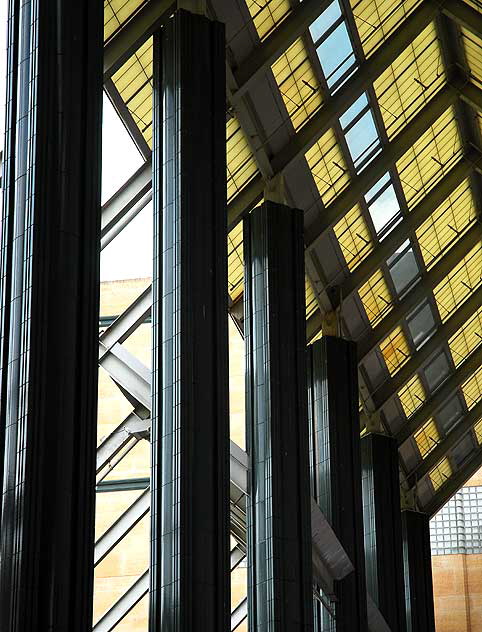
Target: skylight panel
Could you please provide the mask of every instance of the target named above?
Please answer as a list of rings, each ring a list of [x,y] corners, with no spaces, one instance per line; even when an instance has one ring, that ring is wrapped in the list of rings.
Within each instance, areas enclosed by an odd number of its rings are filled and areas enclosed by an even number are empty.
[[[316,49],[329,89],[334,87],[348,77],[350,73],[355,67],[357,63],[347,28],[344,22],[341,22],[326,38],[321,41]]]
[[[414,347],[418,350],[426,341],[435,330],[436,326],[435,320],[433,316],[432,309],[430,303],[425,299],[406,319],[408,328],[412,337]]]
[[[153,81],[153,61],[152,38],[149,38],[123,66],[113,75],[112,80],[122,99],[149,146],[152,144],[152,103]]]
[[[400,297],[413,283],[416,280],[420,273],[410,241],[406,240],[387,261],[391,277],[397,293]]]
[[[359,171],[374,158],[374,156],[381,150],[381,145],[373,116],[371,111],[368,107],[365,112],[354,119],[347,127],[343,129],[348,147],[356,170]]]
[[[374,83],[374,87],[388,137],[392,138],[430,99],[442,86],[445,82],[445,72],[435,26],[432,22],[399,56],[393,64],[384,71]]]
[[[312,24],[309,28],[312,38],[316,46],[321,37],[342,17],[341,11],[338,0],[334,0]]]
[[[482,265],[482,248],[480,243],[472,249],[467,256],[462,259],[439,285],[434,290],[435,299],[443,322],[454,312],[481,283]]]
[[[342,218],[334,227],[334,232],[338,240],[345,259],[350,270],[355,269],[360,262],[373,250],[373,245],[368,228],[359,206],[357,205]]]
[[[409,418],[424,404],[426,399],[423,385],[418,375],[416,373],[398,393],[398,396],[403,409],[407,418]]]
[[[349,181],[349,177],[345,162],[340,148],[336,140],[333,130],[328,130],[308,151],[305,156],[313,176],[320,195],[325,206],[334,199],[339,192],[345,188]]]
[[[380,345],[380,349],[387,366],[389,372],[392,376],[410,359],[410,350],[405,336],[401,327],[399,325]]]
[[[392,301],[389,290],[381,270],[377,270],[363,286],[359,289],[358,293],[361,301],[365,309],[368,319],[373,328],[392,308]]]
[[[459,330],[449,339],[448,344],[455,366],[459,366],[482,342],[482,307],[469,318]]]
[[[389,233],[397,224],[401,217],[400,207],[396,193],[388,173],[365,195],[365,200],[373,223],[378,236],[381,238]]]
[[[482,38],[478,37],[466,28],[462,28],[462,39],[464,46],[467,62],[469,67],[471,80],[480,88],[482,88]],[[480,12],[480,7],[478,9]]]
[[[378,47],[401,23],[418,4],[420,4],[421,0],[350,0],[356,25],[363,48],[366,56],[370,56]]]
[[[265,39],[288,15],[291,11],[289,0],[246,0],[246,4],[252,18],[255,27],[261,40]]]
[[[482,419],[475,424],[473,429],[478,443],[480,446],[482,443]]]
[[[138,10],[141,5],[145,4],[146,0],[104,0],[104,43]]]
[[[482,366],[467,380],[461,385],[461,389],[464,396],[467,407],[470,410],[481,400],[482,396]]]
[[[446,457],[429,473],[429,477],[431,481],[435,491],[436,491],[449,479],[452,474],[452,469],[449,461],[447,457]]]
[[[318,305],[315,294],[310,281],[308,277],[305,277],[305,286],[306,308],[306,317],[307,319],[317,311]]]
[[[244,277],[243,232],[243,223],[239,222],[229,233],[227,238],[228,258],[228,293],[233,302],[237,300],[241,295],[243,291]]]
[[[414,144],[410,150],[396,163],[408,207],[413,208],[426,194],[447,172],[462,154],[462,148],[453,109],[449,108]]]
[[[434,419],[431,419],[424,424],[420,430],[415,433],[414,438],[422,458],[424,458],[438,445],[440,438]]]
[[[416,231],[417,238],[424,261],[428,269],[437,262],[440,257],[466,230],[476,218],[474,203],[468,178],[452,193]]]
[[[257,166],[245,135],[237,119],[233,117],[227,121],[226,127],[227,177],[227,198],[228,202],[257,174]]]
[[[295,129],[300,128],[322,104],[322,97],[319,84],[312,66],[306,49],[301,37],[289,47],[272,66],[272,71],[288,113]]]

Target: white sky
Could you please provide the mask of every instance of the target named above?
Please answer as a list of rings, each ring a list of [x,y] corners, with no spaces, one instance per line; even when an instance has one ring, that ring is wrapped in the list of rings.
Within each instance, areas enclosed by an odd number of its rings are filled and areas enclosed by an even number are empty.
[[[101,280],[115,280],[151,276],[152,264],[152,207],[150,203],[101,253]],[[113,108],[108,99],[104,95],[103,148],[102,203],[106,201],[142,163],[142,158]],[[5,108],[5,90],[6,30],[7,0],[0,0],[0,149],[3,148],[4,140]]]

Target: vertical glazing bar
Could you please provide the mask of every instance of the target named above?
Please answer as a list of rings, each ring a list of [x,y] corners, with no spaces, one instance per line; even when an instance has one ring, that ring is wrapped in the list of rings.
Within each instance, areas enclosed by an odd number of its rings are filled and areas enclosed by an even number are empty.
[[[435,627],[430,539],[430,520],[429,515],[413,511],[402,511],[402,520],[403,550],[405,579],[405,595],[407,626],[407,632],[435,632]]]
[[[380,611],[392,632],[405,632],[406,628],[401,520],[398,452],[396,439],[378,434],[369,434],[361,439],[363,512],[364,528],[366,578],[368,592]]]
[[[1,399],[0,418],[5,434],[5,460],[0,534],[1,552],[0,579],[0,629],[15,632],[31,630],[86,632],[92,627],[92,613],[97,387],[102,90],[102,45],[103,3],[99,0],[90,1],[10,0],[7,70],[8,79],[7,138],[4,168],[5,185],[1,253]]]
[[[153,290],[153,388],[152,417],[150,632],[224,632],[229,629],[230,614],[229,517],[229,458],[227,292],[227,236],[225,126],[225,46],[223,25],[179,9],[155,38],[154,59],[155,79],[153,181],[154,216],[155,220]]]
[[[251,212],[244,222],[245,288],[246,392],[247,447],[249,462],[249,493],[247,515],[248,545],[248,605],[249,629],[258,632],[290,632],[294,630],[311,631],[313,627],[310,505],[306,387],[303,215],[301,211],[270,202],[266,202]]]
[[[312,493],[355,568],[354,572],[335,584],[336,601],[333,605],[336,612],[336,622],[330,624],[327,610],[323,610],[325,622],[321,629],[343,631],[348,630],[367,632],[366,592],[361,486],[361,472],[359,426],[357,358],[356,345],[352,342],[329,336],[325,336],[308,348],[308,411],[311,440],[310,460]]]

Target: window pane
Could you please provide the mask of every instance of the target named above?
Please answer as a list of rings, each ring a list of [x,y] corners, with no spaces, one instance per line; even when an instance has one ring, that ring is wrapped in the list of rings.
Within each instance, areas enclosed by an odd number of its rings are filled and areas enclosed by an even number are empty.
[[[346,140],[353,160],[356,167],[379,145],[378,133],[376,129],[371,111],[367,111],[350,129],[345,135]]]
[[[417,311],[414,315],[407,318],[408,325],[414,344],[417,349],[421,347],[435,328],[435,322],[430,305],[427,303],[423,308]]]
[[[394,218],[400,215],[400,209],[397,197],[393,186],[390,184],[385,191],[378,196],[369,206],[369,210],[373,223],[378,234],[382,232],[392,222],[391,229],[395,226]]]
[[[327,8],[312,24],[309,29],[314,42],[316,43],[322,36],[334,23],[341,15],[341,11],[339,5],[338,0],[334,0]]]
[[[419,271],[412,248],[410,247],[401,255],[397,254],[393,256],[387,261],[394,286],[398,294],[401,294],[413,281],[418,276]]]
[[[352,48],[347,29],[344,23],[341,23],[320,45],[317,49],[317,53],[329,86],[333,85],[355,62],[355,58]]]
[[[450,371],[449,365],[445,353],[440,353],[425,369],[425,376],[430,390],[432,391],[446,378]]]

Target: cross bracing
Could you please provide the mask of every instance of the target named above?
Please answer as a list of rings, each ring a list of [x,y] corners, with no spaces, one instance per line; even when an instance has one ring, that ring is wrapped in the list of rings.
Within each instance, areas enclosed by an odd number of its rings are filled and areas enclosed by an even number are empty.
[[[482,13],[477,2],[342,0],[333,2],[213,1],[208,6],[210,15],[226,23],[228,92],[226,118],[227,150],[229,299],[234,314],[243,296],[243,248],[240,221],[263,197],[273,181],[281,175],[287,202],[305,211],[307,341],[320,335],[325,316],[335,309],[344,336],[359,342],[360,404],[362,426],[376,417],[383,431],[398,438],[403,490],[415,489],[417,507],[433,514],[465,481],[482,461],[478,424],[481,418],[482,380],[480,376],[482,235],[480,224],[480,190],[482,110]],[[103,208],[103,246],[108,244],[150,200],[149,156],[152,133],[152,33],[175,6],[171,2],[106,2],[105,89],[147,162]],[[101,362],[133,405],[133,413],[99,448],[99,464],[117,463],[135,443],[148,437],[148,370],[122,348],[122,343],[149,314],[149,295],[146,291],[138,316],[123,315],[124,329],[105,344],[107,330],[101,337]],[[336,42],[340,57],[334,60]]]

